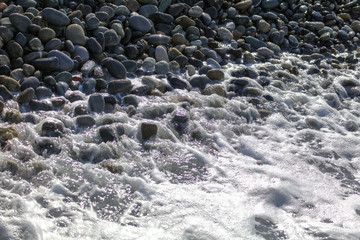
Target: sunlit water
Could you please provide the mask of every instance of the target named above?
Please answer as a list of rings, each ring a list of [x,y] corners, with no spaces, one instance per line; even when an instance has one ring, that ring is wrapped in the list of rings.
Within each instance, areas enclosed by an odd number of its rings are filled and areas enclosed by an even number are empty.
[[[280,61],[252,65],[253,69],[258,70],[265,66],[269,69],[269,85],[260,86],[261,77],[254,79],[253,85],[262,87],[265,95],[271,95],[272,99],[257,103],[245,96],[225,98],[216,95],[204,96],[197,91],[175,90],[161,96],[142,97],[136,114],[130,117],[121,106],[112,114],[96,115],[97,126],[101,125],[105,117],[112,117],[111,126],[123,125],[125,132],[119,141],[102,143],[98,135],[97,128],[85,129],[76,128],[71,110],[73,106],[70,102],[63,111],[36,113],[41,119],[52,118],[61,120],[67,128],[63,137],[53,138],[61,151],[58,155],[40,151],[36,148],[43,120],[36,124],[22,123],[16,126],[21,134],[20,138],[11,140],[0,155],[0,239],[155,239],[186,239],[190,240],[243,239],[360,239],[360,150],[359,125],[360,107],[358,91],[360,71],[345,69],[327,69],[327,74],[321,73],[310,76],[307,72],[314,62],[309,63],[292,56],[283,56],[282,61],[286,60],[299,67],[299,75],[290,75],[290,79],[278,73],[281,69]],[[139,134],[139,124],[144,121],[151,121],[158,125],[158,133],[156,138],[143,143]],[[189,116],[190,120],[184,124],[182,133],[177,132],[172,120],[178,110]],[[231,80],[230,72],[241,65],[227,65],[226,70],[226,80],[221,83],[227,89]],[[110,162],[124,172],[111,172],[104,165]],[[267,116],[260,116],[264,108]]]

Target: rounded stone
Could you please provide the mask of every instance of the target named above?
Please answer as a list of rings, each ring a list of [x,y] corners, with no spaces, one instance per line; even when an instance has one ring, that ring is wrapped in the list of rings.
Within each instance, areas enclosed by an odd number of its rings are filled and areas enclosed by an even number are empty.
[[[67,39],[70,40],[73,44],[85,46],[87,39],[84,32],[83,28],[80,25],[76,24],[70,24],[66,29],[66,30],[65,34]]]
[[[111,75],[117,78],[122,79],[126,78],[127,72],[127,71],[123,64],[117,60],[110,58],[106,60],[105,65],[105,66],[108,70]]]
[[[76,125],[80,127],[89,127],[94,126],[96,122],[95,121],[95,120],[92,116],[88,115],[81,115],[83,116],[78,116],[76,119]]]
[[[201,17],[203,13],[203,9],[199,6],[193,6],[195,7],[191,7],[188,12],[188,15],[193,18],[197,18]]]
[[[108,83],[108,92],[112,94],[114,94],[126,92],[130,91],[132,87],[132,84],[130,80],[127,80],[124,79],[120,80],[113,80]]]
[[[14,92],[19,91],[20,89],[20,85],[18,81],[17,81],[13,78],[8,76],[2,75],[0,75],[0,85],[4,85],[9,91]]]
[[[131,28],[135,30],[140,31],[144,33],[145,33],[149,32],[151,28],[151,24],[149,20],[143,16],[139,15],[134,15],[129,18],[129,23]]]
[[[56,9],[47,7],[48,8],[43,9],[41,14],[42,14],[43,19],[49,23],[49,24],[62,27],[67,25],[70,23],[70,19],[66,16],[66,14],[61,11],[57,10]]]
[[[11,23],[18,31],[23,32],[27,32],[28,28],[31,24],[31,20],[26,16],[22,14],[18,13],[12,13],[9,17],[9,19]]]
[[[20,104],[27,103],[29,102],[34,98],[35,92],[33,88],[28,88],[26,89],[19,94],[17,100]]]
[[[153,34],[149,36],[148,41],[150,44],[159,45],[164,45],[169,43],[170,41],[170,37],[165,35],[157,34]]]
[[[169,62],[169,58],[165,46],[159,45],[161,46],[157,46],[155,50],[155,57],[156,61],[162,61]]]
[[[206,76],[212,80],[215,81],[224,79],[224,72],[222,70],[218,69],[211,69],[207,72]]]
[[[253,2],[252,0],[243,0],[245,1],[238,2],[235,6],[236,9],[240,11],[244,11],[248,9],[252,6]]]
[[[52,39],[56,37],[56,34],[54,30],[50,28],[46,27],[40,30],[38,34],[38,38],[44,43],[45,43]]]
[[[142,123],[141,124],[141,133],[143,140],[148,140],[152,137],[156,136],[158,129],[157,125],[153,123],[148,122],[144,122]]]
[[[74,63],[72,59],[69,56],[62,52],[57,50],[53,50],[49,52],[48,56],[49,58],[53,57],[57,58],[59,62],[59,66],[58,70],[61,71],[69,71],[69,72],[73,69],[74,65]]]
[[[360,32],[360,21],[358,20],[356,20],[352,22],[350,27],[351,27],[352,30],[356,32]]]
[[[88,101],[90,108],[93,112],[100,113],[104,111],[105,107],[105,101],[103,96],[99,94],[94,94],[90,96]]]
[[[217,30],[218,34],[218,35],[222,40],[223,41],[231,41],[233,38],[233,36],[231,32],[227,29],[223,27],[222,27]]]
[[[164,61],[160,61],[156,63],[155,68],[155,72],[159,74],[165,74],[169,72],[169,66],[168,62]]]

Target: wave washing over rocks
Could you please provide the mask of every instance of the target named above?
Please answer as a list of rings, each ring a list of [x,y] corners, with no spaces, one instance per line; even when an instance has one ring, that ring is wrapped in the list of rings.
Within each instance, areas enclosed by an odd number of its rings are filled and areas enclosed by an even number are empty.
[[[359,56],[360,38],[360,1],[245,0],[239,1],[207,0],[202,1],[190,0],[19,0],[0,2],[0,145],[0,240],[31,239],[225,239],[360,239],[360,153],[359,149],[360,85]]]

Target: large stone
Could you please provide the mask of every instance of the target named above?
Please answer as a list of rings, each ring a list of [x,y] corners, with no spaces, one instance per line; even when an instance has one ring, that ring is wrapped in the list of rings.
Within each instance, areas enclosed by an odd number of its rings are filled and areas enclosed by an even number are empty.
[[[191,78],[189,82],[190,83],[192,87],[197,88],[201,89],[199,90],[204,90],[204,88],[205,88],[207,84],[211,83],[211,80],[206,76],[195,76]]]
[[[127,71],[123,64],[117,60],[110,58],[106,60],[105,65],[105,66],[108,70],[111,75],[116,78],[122,79],[126,78],[127,72]]]
[[[49,24],[62,27],[67,25],[70,23],[70,19],[66,16],[66,14],[61,11],[57,10],[56,9],[47,7],[48,8],[43,9],[41,14],[42,14],[43,19],[47,21]]]
[[[236,9],[240,11],[244,11],[251,7],[253,2],[252,0],[243,0],[245,1],[238,2],[235,6]]]
[[[212,69],[208,71],[206,75],[209,78],[214,81],[220,80],[224,79],[224,74],[222,70],[218,69]]]
[[[19,82],[14,79],[14,78],[4,75],[0,75],[0,84],[5,86],[9,91],[15,92],[20,90],[20,86]]]
[[[113,80],[108,83],[108,92],[112,94],[122,93],[130,91],[132,87],[132,83],[130,80],[124,79],[120,79],[122,80]]]
[[[49,52],[48,56],[49,58],[54,57],[56,57],[59,61],[59,71],[69,71],[69,72],[73,69],[74,65],[74,63],[72,59],[69,56],[62,52],[57,50],[53,50]]]
[[[153,137],[156,136],[158,129],[156,124],[148,122],[145,122],[141,123],[141,133],[143,140],[148,140]]]
[[[13,95],[6,87],[0,84],[0,98],[1,96],[3,100],[6,100],[13,99],[14,96]]]
[[[27,103],[29,102],[34,98],[35,92],[33,88],[28,88],[26,89],[19,94],[17,100],[20,104]]]
[[[9,17],[9,19],[11,23],[18,31],[23,32],[27,32],[28,28],[31,24],[31,20],[26,16],[22,14],[18,13],[12,13]]]
[[[38,38],[44,43],[45,43],[52,39],[56,37],[56,34],[54,30],[50,28],[45,27],[40,30],[38,34]]]
[[[360,21],[358,20],[356,20],[352,22],[350,27],[351,27],[353,31],[358,32],[360,32]]]
[[[80,45],[84,46],[86,43],[87,39],[84,32],[83,28],[80,25],[76,24],[70,24],[66,29],[66,33],[65,31],[66,38],[76,45]]]
[[[121,39],[118,34],[117,34],[115,30],[111,29],[104,32],[105,44],[106,47],[115,47],[119,45]]]
[[[150,44],[159,45],[164,45],[169,43],[170,41],[170,37],[165,35],[157,34],[153,34],[149,36],[148,41]]]
[[[262,7],[266,9],[271,9],[275,8],[280,4],[279,0],[263,0],[262,3]]]
[[[81,115],[83,116],[78,116],[76,119],[76,125],[80,127],[90,127],[94,125],[95,125],[96,121],[95,120],[92,116],[88,115]]]
[[[151,24],[149,20],[143,16],[141,15],[134,15],[130,17],[129,20],[130,27],[135,30],[140,31],[144,33],[145,33],[149,32],[151,28]]]
[[[169,58],[165,46],[159,45],[161,46],[157,46],[155,50],[155,57],[156,61],[164,61],[169,62]]]
[[[51,57],[49,58],[39,58],[32,61],[31,62],[31,63],[36,69],[46,71],[57,71],[59,68],[59,59],[56,57]]]
[[[251,47],[254,47],[252,48],[257,49],[261,47],[266,47],[266,43],[256,38],[251,36],[247,36],[245,39],[245,41],[251,45]]]
[[[105,101],[103,96],[99,94],[94,94],[90,96],[88,101],[90,108],[93,112],[100,113],[104,111],[105,107]]]
[[[233,38],[233,36],[231,32],[227,29],[223,27],[220,28],[216,31],[218,31],[218,35],[222,41],[231,41]]]

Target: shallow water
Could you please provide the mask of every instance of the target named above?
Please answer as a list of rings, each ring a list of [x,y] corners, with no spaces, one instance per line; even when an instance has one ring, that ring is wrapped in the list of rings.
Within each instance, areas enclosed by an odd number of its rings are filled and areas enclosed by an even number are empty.
[[[350,93],[358,88],[360,72],[356,70],[324,69],[327,73],[308,75],[307,71],[314,63],[305,62],[292,55],[283,55],[281,60],[250,66],[256,71],[265,66],[269,69],[269,85],[260,86],[261,77],[250,82],[256,87],[262,88],[265,95],[271,95],[273,101],[263,100],[259,104],[244,95],[225,98],[216,95],[206,96],[196,91],[175,90],[162,96],[140,97],[141,101],[134,116],[129,117],[124,107],[119,107],[115,113],[96,115],[97,127],[108,121],[110,127],[123,126],[125,134],[116,142],[101,142],[96,128],[76,128],[72,114],[73,104],[69,102],[63,111],[35,113],[42,119],[51,118],[65,125],[64,136],[53,138],[60,153],[53,147],[43,152],[38,146],[43,120],[36,124],[22,123],[16,126],[20,133],[20,138],[11,140],[0,155],[0,239],[199,239],[360,239],[360,181],[359,122],[360,110],[359,97]],[[144,120],[156,123],[159,129],[156,138],[143,142],[139,133],[139,126]],[[299,67],[299,75],[283,76],[280,63],[286,60]],[[226,80],[220,83],[228,89],[231,79],[230,72],[240,66],[229,64],[226,68]],[[180,126],[175,126],[172,120],[175,115],[190,117]],[[324,81],[329,81],[329,87],[324,88]],[[113,172],[109,171],[106,164],[111,164]]]

